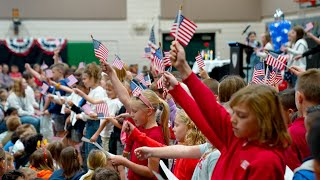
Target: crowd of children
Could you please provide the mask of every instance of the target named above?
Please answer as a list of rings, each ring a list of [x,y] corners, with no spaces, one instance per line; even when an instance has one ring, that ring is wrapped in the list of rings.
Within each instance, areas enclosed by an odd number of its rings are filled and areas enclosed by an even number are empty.
[[[49,67],[37,64],[31,65],[25,63],[25,71],[21,73],[16,65],[9,66],[3,63],[0,68],[0,179],[7,180],[11,179],[90,180],[124,180],[153,179],[157,178],[170,179],[164,165],[171,169],[172,174],[181,180],[221,179],[225,180],[242,179],[313,179],[320,178],[320,148],[319,143],[320,131],[320,84],[320,69],[306,69],[305,59],[298,60],[308,48],[302,37],[300,27],[294,27],[289,34],[289,39],[294,44],[290,47],[282,47],[281,50],[290,54],[289,71],[297,78],[290,82],[293,87],[281,91],[276,87],[264,85],[247,84],[240,76],[229,75],[218,81],[212,78],[201,68],[199,76],[193,73],[187,62],[185,50],[177,41],[173,41],[170,48],[170,59],[177,72],[165,71],[161,72],[152,68],[139,72],[137,66],[118,68],[103,60],[98,63],[91,63],[77,67],[70,67],[64,63],[58,62],[58,51],[54,55],[55,63]],[[262,38],[265,50],[273,50],[269,35],[265,33]],[[249,33],[248,44],[256,47],[255,33]],[[263,60],[266,56],[266,52],[255,49],[256,56]],[[292,177],[287,176],[293,172]]]

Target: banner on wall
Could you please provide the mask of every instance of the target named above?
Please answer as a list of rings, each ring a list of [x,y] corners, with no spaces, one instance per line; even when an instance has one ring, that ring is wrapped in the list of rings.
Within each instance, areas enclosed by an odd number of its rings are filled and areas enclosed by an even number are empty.
[[[67,40],[62,38],[40,38],[36,39],[36,42],[41,49],[46,53],[49,54],[53,54],[56,49],[61,48],[63,49],[66,45],[67,44]]]
[[[4,43],[9,50],[13,53],[17,55],[24,56],[26,56],[30,51],[34,43],[34,39],[32,38],[28,38],[10,39],[8,38],[4,40]]]
[[[3,39],[4,44],[13,54],[21,56],[27,56],[34,45],[36,45],[45,53],[49,55],[53,55],[55,50],[59,48],[64,49],[68,41],[64,38],[39,38],[35,39],[30,37],[31,38],[11,38],[13,39],[8,38],[4,40]]]

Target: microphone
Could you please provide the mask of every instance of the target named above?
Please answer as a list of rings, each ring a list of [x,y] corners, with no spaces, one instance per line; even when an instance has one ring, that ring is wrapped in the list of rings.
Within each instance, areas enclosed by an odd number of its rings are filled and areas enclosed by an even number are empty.
[[[245,29],[243,30],[242,35],[244,35],[251,26],[252,25],[247,25]]]

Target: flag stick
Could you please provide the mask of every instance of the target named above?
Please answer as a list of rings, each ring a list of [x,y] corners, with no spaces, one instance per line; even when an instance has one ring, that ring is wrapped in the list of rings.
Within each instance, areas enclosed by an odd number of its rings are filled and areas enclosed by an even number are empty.
[[[90,35],[92,39],[94,38],[92,37],[94,36]]]
[[[269,72],[269,65],[267,65],[266,70],[266,71],[264,79],[264,84],[266,84],[268,72]]]
[[[181,1],[181,3],[180,8],[178,12],[177,25],[175,34],[176,36],[175,37],[175,41],[177,41],[178,36],[178,32],[180,24],[180,22],[182,11],[182,5],[183,1]]]

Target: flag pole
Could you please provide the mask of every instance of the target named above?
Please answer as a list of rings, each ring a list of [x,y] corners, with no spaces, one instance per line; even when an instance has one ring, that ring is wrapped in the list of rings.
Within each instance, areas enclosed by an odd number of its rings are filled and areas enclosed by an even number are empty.
[[[266,86],[267,82],[266,84],[267,78],[267,77],[269,70],[269,65],[267,65],[266,71],[264,79],[264,83]]]
[[[178,12],[177,25],[175,34],[176,36],[175,37],[175,41],[177,41],[178,35],[178,31],[179,29],[181,16],[182,12],[182,8],[183,0],[181,0],[180,8]]]

